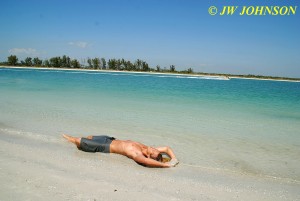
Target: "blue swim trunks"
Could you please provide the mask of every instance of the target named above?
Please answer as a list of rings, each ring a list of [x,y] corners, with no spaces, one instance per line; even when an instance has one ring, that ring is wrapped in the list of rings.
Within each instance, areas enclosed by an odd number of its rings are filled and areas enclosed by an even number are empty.
[[[113,140],[116,138],[103,135],[104,136],[93,136],[92,139],[82,138],[81,139],[80,146],[80,150],[87,152],[97,152],[110,153],[110,145]]]

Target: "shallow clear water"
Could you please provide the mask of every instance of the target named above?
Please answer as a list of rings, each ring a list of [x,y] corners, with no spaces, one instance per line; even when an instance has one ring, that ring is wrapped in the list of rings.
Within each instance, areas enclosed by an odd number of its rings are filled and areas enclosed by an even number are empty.
[[[269,176],[300,180],[300,83],[288,82],[235,79],[228,80],[155,74],[99,72],[89,71],[67,71],[0,68],[0,128],[26,135],[52,140],[61,139],[61,133],[69,133],[77,136],[88,135],[109,134],[121,139],[130,139],[154,146],[167,145],[172,147],[183,165],[189,165],[221,170],[238,172],[263,176]]]

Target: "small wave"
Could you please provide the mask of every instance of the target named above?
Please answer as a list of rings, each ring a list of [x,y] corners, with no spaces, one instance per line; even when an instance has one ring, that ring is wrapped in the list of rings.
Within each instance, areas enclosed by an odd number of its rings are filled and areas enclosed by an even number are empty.
[[[228,79],[220,77],[214,77],[198,76],[180,76],[164,75],[160,75],[162,76],[157,76],[155,77],[166,78],[172,78],[187,79],[204,79],[219,80],[228,80]]]
[[[21,72],[28,71],[32,71],[34,70],[26,69],[21,69],[23,70],[19,69],[15,69],[5,68],[0,68],[1,70],[12,71],[23,71]]]
[[[0,132],[5,134],[14,136],[18,137],[29,138],[27,139],[32,139],[45,142],[50,142],[57,143],[61,141],[58,138],[51,136],[38,133],[31,132],[19,130],[8,128],[0,128]]]
[[[217,172],[221,172],[233,174],[241,174],[263,178],[275,180],[284,181],[286,182],[300,184],[300,181],[297,179],[292,178],[288,177],[283,177],[271,175],[265,174],[255,173],[251,172],[234,170],[225,168],[221,168],[204,166],[196,164],[181,163],[179,164],[185,166],[190,167],[197,168],[210,171]]]
[[[202,79],[206,79],[219,80],[230,80],[228,78],[218,77],[205,77]]]
[[[49,71],[44,70],[40,70],[36,72],[46,73],[59,72],[61,71],[58,70],[49,70],[51,71],[47,70]]]

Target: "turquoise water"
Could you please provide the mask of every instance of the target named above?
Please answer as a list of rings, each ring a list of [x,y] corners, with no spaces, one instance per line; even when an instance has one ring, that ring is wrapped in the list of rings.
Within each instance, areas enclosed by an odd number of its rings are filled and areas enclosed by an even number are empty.
[[[85,71],[74,71],[0,68],[0,128],[32,137],[37,137],[61,143],[61,133],[68,133],[78,136],[86,135],[109,134],[121,139],[133,139],[153,146],[168,145],[172,147],[180,160],[182,165],[249,174],[266,177],[270,176],[300,181],[300,83],[272,81],[237,79],[226,80],[210,78],[199,78],[184,76],[153,74]]]

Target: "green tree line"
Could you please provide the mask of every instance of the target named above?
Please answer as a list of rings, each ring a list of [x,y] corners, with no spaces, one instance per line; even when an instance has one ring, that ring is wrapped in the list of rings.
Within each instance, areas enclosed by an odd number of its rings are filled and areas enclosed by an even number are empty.
[[[34,58],[28,57],[23,60],[19,61],[18,57],[15,55],[11,55],[7,57],[7,61],[0,63],[1,65],[14,66],[38,67],[43,67],[66,68],[76,68],[91,69],[112,70],[129,71],[156,72],[191,73],[193,73],[193,69],[191,68],[181,71],[177,71],[174,64],[167,68],[161,68],[158,64],[155,68],[151,68],[147,62],[139,59],[133,62],[128,60],[123,59],[110,59],[106,60],[105,58],[88,58],[81,63],[76,59],[72,59],[68,56],[64,55],[62,57],[60,56],[53,57],[49,59],[45,59],[43,60],[37,57]]]
[[[250,74],[246,75],[237,75],[217,73],[208,73],[200,72],[194,73],[193,69],[189,68],[181,71],[177,71],[175,65],[170,65],[168,69],[167,67],[162,68],[158,65],[154,68],[150,67],[147,62],[139,59],[133,62],[123,59],[110,59],[106,60],[105,58],[90,58],[84,59],[81,64],[77,59],[72,59],[68,56],[64,55],[62,57],[58,56],[43,60],[37,57],[33,58],[29,57],[19,61],[18,57],[15,55],[9,55],[6,62],[0,62],[0,65],[9,66],[39,67],[67,68],[71,68],[94,69],[111,70],[130,71],[155,72],[169,72],[173,73],[194,74],[202,75],[207,76],[222,76],[230,78],[231,77],[252,78],[265,79],[288,80],[295,80],[299,82],[300,78],[277,77],[271,76],[254,75]]]

